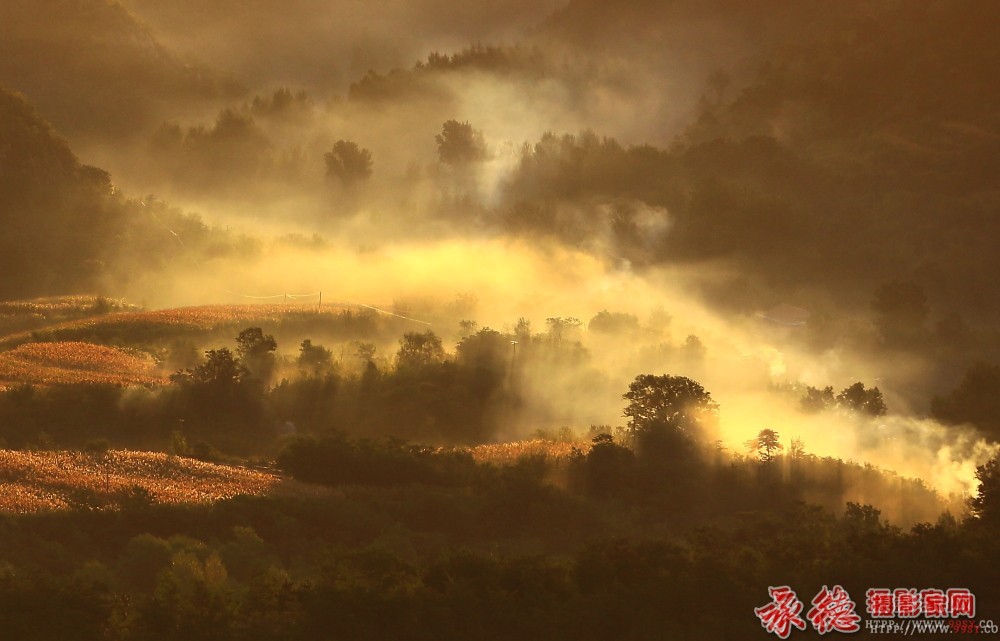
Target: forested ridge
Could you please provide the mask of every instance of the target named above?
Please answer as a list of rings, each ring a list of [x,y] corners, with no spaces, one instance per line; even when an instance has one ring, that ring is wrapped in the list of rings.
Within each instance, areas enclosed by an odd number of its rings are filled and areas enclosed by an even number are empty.
[[[810,2],[671,1],[335,2],[38,0],[0,5],[0,637],[15,639],[744,639],[768,636],[758,615],[777,585],[793,589],[808,613],[814,595],[840,585],[854,602],[860,629],[875,619],[867,589],[971,590],[976,623],[1000,620],[995,568],[1000,564],[1000,326],[998,172],[1000,121],[996,4],[980,0]],[[792,637],[820,636],[811,618]]]

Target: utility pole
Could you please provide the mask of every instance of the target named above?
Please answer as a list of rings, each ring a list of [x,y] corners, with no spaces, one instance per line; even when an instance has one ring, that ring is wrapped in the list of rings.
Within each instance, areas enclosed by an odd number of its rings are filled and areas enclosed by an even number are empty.
[[[509,379],[508,383],[509,387],[512,384],[514,368],[516,357],[516,348],[519,341],[513,340],[509,341],[512,345],[512,355],[511,362],[509,370]]]

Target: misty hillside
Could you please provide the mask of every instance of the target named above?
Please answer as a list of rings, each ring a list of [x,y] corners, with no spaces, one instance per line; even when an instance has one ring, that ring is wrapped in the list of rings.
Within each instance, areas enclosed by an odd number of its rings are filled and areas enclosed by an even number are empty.
[[[993,226],[997,205],[995,159],[1000,151],[1000,96],[991,77],[1000,60],[989,3],[949,2],[917,7],[910,3],[683,3],[627,2],[608,21],[600,3],[572,2],[547,22],[547,31],[572,43],[614,50],[623,34],[639,34],[632,46],[642,47],[642,35],[662,33],[670,49],[671,25],[699,25],[683,32],[713,34],[712,24],[745,43],[743,64],[724,66],[706,78],[698,115],[666,156],[638,148],[626,153],[571,143],[553,164],[541,156],[541,169],[528,172],[522,162],[520,181],[535,194],[558,199],[554,185],[580,185],[583,197],[635,196],[650,204],[665,206],[675,218],[662,258],[729,259],[764,276],[767,289],[816,285],[835,288],[842,302],[870,279],[911,279],[920,283],[945,305],[994,314],[999,306],[991,275],[999,269],[990,246],[999,229],[985,232],[982,225]],[[531,175],[539,171],[560,173],[561,183]]]
[[[990,189],[989,159],[996,150],[997,107],[1000,95],[994,83],[984,82],[1000,60],[987,3],[951,2],[916,9],[908,3],[878,3],[802,31],[797,38],[772,43],[764,65],[746,87],[737,87],[734,95],[724,82],[716,87],[717,95],[707,97],[700,123],[687,133],[695,138],[768,135],[828,162],[856,163],[856,171],[874,172],[887,188],[912,187],[914,179],[923,188],[953,193],[965,189]]]
[[[465,0],[0,0],[0,637],[23,641],[608,640],[719,641],[781,633],[774,612],[802,607],[794,639],[901,624],[940,633],[996,633],[1000,615],[1000,216],[1000,45],[996,36],[1000,4],[987,0]]]
[[[144,145],[106,146],[98,154],[130,190],[159,194],[170,204],[226,211],[226,221],[252,219],[258,224],[277,216],[303,230],[335,235],[366,226],[376,210],[384,237],[476,233],[560,243],[639,268],[712,265],[697,284],[708,301],[729,313],[746,313],[789,301],[830,314],[844,309],[866,310],[877,288],[896,281],[916,283],[929,300],[932,323],[955,314],[967,322],[980,323],[1000,309],[991,274],[999,268],[991,246],[997,198],[991,161],[998,153],[996,84],[988,81],[997,58],[985,5],[954,1],[918,8],[898,2],[826,7],[819,13],[795,2],[764,5],[627,2],[604,21],[601,3],[574,1],[535,22],[515,46],[474,45],[426,55],[419,63],[359,73],[335,101],[314,77],[309,90],[264,88],[252,99],[223,101],[215,116],[190,117],[184,92],[156,80],[187,68],[157,42],[156,28],[177,37],[197,19],[214,26],[232,13],[231,37],[285,38],[301,16],[317,9],[307,1],[295,4],[283,23],[267,26],[267,10],[235,12],[222,1],[186,11],[149,0],[128,6],[151,21],[148,27],[117,3],[75,4],[55,12],[74,37],[57,41],[69,48],[84,32],[132,63],[159,68],[136,85],[133,68],[95,63],[104,77],[149,97],[178,98],[145,127]],[[74,223],[96,215],[82,242],[64,251],[57,233],[42,232],[21,247],[45,247],[75,269],[72,281],[96,283],[136,243],[100,243],[145,217],[125,215],[100,192],[100,173],[89,170],[91,194],[68,197],[58,186],[71,179],[45,165],[19,164],[33,179],[8,183],[7,197],[29,212],[31,185],[51,180],[44,216],[70,223],[56,228],[73,237]],[[459,167],[434,151],[443,122],[464,117],[483,145],[478,158]],[[51,47],[55,41],[28,37],[41,23],[42,5],[11,5],[4,46]],[[369,154],[369,172],[349,187],[324,160],[339,137]],[[701,47],[686,61],[675,56],[694,35],[728,42],[730,50]],[[25,296],[51,293],[32,269],[12,291]],[[129,91],[105,100],[102,80],[79,76],[104,105],[129,104]],[[54,87],[42,67],[13,65],[22,79]],[[641,117],[606,118],[633,100],[652,110]],[[657,87],[672,97],[669,101],[640,102]],[[24,234],[38,221],[10,211]],[[105,136],[112,137],[121,120],[103,118]],[[652,133],[659,118],[685,124]],[[494,103],[473,99],[476,91],[496,92]],[[268,82],[285,79],[277,58]],[[170,227],[149,234],[169,244]],[[651,77],[670,79],[671,86],[647,85]],[[64,159],[62,173],[85,172]],[[641,130],[651,134],[652,146],[634,138]],[[620,122],[642,122],[641,128],[621,128]]]
[[[502,2],[469,1],[455,7],[439,0],[395,0],[377,3],[349,0],[332,5],[322,0],[291,0],[278,4],[261,0],[125,0],[121,2],[154,28],[160,38],[178,50],[191,52],[221,68],[236,72],[245,82],[268,89],[270,85],[289,84],[323,94],[324,98],[341,92],[370,69],[377,70],[409,66],[432,50],[447,51],[478,43],[502,43],[516,40],[560,3],[555,0],[506,0]]]
[[[239,86],[233,79],[193,60],[184,60],[161,44],[154,33],[118,3],[105,0],[37,0],[29,2],[15,1],[0,3],[0,84],[25,94],[63,134],[90,137],[115,137],[131,134],[155,122],[154,118],[179,105],[189,107],[210,99],[238,94]]]
[[[1000,302],[988,276],[997,269],[988,246],[994,234],[982,232],[997,204],[990,161],[997,153],[995,84],[988,81],[997,58],[983,6],[952,2],[919,9],[899,4],[865,5],[863,12],[828,6],[822,13],[781,4],[753,7],[633,2],[621,5],[608,25],[598,3],[573,2],[554,14],[520,48],[479,46],[428,57],[415,65],[365,73],[352,82],[343,101],[324,105],[318,96],[287,91],[282,113],[267,95],[220,112],[214,123],[166,123],[151,140],[152,181],[181,201],[222,194],[233,200],[308,199],[308,209],[339,217],[367,203],[330,200],[321,182],[322,155],[339,136],[350,136],[373,150],[375,189],[367,190],[370,207],[386,206],[380,194],[397,193],[407,202],[427,184],[413,184],[413,167],[435,176],[433,137],[447,118],[459,113],[492,142],[495,159],[505,144],[531,146],[502,177],[492,196],[481,185],[457,189],[465,211],[445,199],[424,206],[433,231],[440,220],[519,235],[551,237],[639,265],[720,262],[741,276],[711,283],[710,299],[732,310],[747,311],[795,297],[803,304],[866,307],[875,288],[892,280],[918,281],[942,315],[958,307],[974,318],[995,313]],[[688,60],[675,56],[702,32],[732,48]],[[471,104],[469,93],[487,86],[502,103]],[[609,119],[632,101],[651,110]],[[686,127],[654,131],[658,119],[679,123],[686,113]],[[455,185],[437,177],[431,188],[455,194]],[[511,127],[512,120],[530,114],[529,127]],[[473,174],[496,173],[493,165],[472,169]],[[647,102],[652,89],[671,98]],[[596,136],[562,137],[591,128]],[[965,55],[967,44],[977,43],[978,56]],[[648,84],[652,77],[669,78],[670,85]],[[642,134],[649,135],[656,147],[643,146]],[[611,95],[611,107],[592,98]],[[665,37],[663,52],[652,50]]]
[[[0,139],[3,145],[0,157],[0,261],[5,274],[17,274],[0,282],[0,297],[7,299],[98,290],[111,285],[107,279],[113,272],[123,278],[141,263],[143,269],[156,269],[163,261],[199,253],[211,246],[216,253],[225,253],[230,242],[197,219],[158,203],[129,199],[116,189],[106,171],[80,163],[68,146],[22,97],[0,88]],[[177,234],[183,234],[187,244],[179,243]]]
[[[81,165],[65,143],[56,137],[50,128],[23,99],[0,89],[0,128],[5,152],[0,158],[0,214],[3,218],[4,233],[0,238],[4,272],[18,275],[16,279],[5,279],[2,288],[4,297],[32,295],[45,291],[56,293],[62,288],[71,291],[80,287],[92,287],[101,270],[100,264],[106,242],[117,234],[123,212],[111,203],[112,189],[109,176],[99,169]]]

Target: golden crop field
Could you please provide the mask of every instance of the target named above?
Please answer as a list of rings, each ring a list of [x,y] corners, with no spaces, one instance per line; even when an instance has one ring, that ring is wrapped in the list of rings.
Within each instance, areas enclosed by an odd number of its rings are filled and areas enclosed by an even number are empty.
[[[119,335],[147,334],[166,331],[212,331],[242,324],[274,323],[293,317],[300,317],[337,314],[344,310],[344,306],[331,304],[318,308],[316,304],[289,303],[281,304],[210,305],[146,311],[127,311],[53,324],[44,328],[44,334],[47,340],[71,339],[91,334],[108,336]],[[0,348],[16,346],[35,339],[38,330],[14,333],[0,339]]]
[[[316,306],[296,304],[286,305],[258,304],[256,305],[217,305],[177,308],[150,311],[121,313],[74,323],[69,326],[101,326],[105,327],[130,326],[180,327],[194,329],[208,330],[236,323],[253,321],[258,322],[276,321],[284,315],[306,311],[317,313]]]
[[[44,317],[81,313],[96,308],[102,299],[100,297],[79,295],[80,296],[60,296],[11,301],[0,301],[0,316],[29,315]],[[129,304],[117,299],[103,299],[105,304],[111,309],[137,309],[137,306]]]
[[[7,352],[0,353],[0,388],[16,384],[50,385],[87,382],[123,385],[157,385],[166,383],[166,379],[156,372],[157,364],[151,356],[142,352],[80,342],[43,342],[39,343],[27,343]]]
[[[138,307],[119,299],[110,299],[94,296],[57,296],[24,300],[0,301],[0,335],[17,333],[30,336],[31,332],[51,325],[70,322],[114,312],[136,311]]]
[[[0,512],[17,513],[64,509],[81,503],[81,496],[86,497],[87,508],[113,506],[120,497],[138,487],[148,492],[153,501],[159,503],[206,503],[241,495],[262,495],[285,483],[279,476],[240,467],[214,464],[152,452],[110,451],[104,454],[73,452],[35,452],[0,450]]]
[[[495,444],[485,444],[470,448],[473,458],[480,463],[487,463],[500,466],[516,463],[519,459],[530,456],[544,455],[550,459],[558,461],[567,458],[575,446],[585,452],[589,450],[589,443],[578,443],[533,439],[535,440],[518,441]]]

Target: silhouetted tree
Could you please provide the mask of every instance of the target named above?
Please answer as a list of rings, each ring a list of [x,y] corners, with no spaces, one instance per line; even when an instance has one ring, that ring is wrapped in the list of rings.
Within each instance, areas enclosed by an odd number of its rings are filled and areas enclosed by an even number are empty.
[[[207,432],[224,432],[230,429],[238,429],[242,435],[258,430],[265,425],[265,406],[260,383],[228,348],[206,351],[206,361],[195,368],[174,374],[170,380],[179,387],[177,410],[181,419],[193,419],[187,424]]]
[[[307,115],[314,103],[305,91],[294,93],[288,87],[280,87],[270,96],[255,96],[250,104],[250,111],[254,116],[267,117],[293,117]]]
[[[836,402],[832,385],[821,389],[810,386],[806,388],[806,395],[800,399],[800,408],[803,412],[814,413],[832,408]]]
[[[466,382],[466,388],[472,400],[483,407],[497,390],[505,377],[512,376],[510,369],[513,365],[513,347],[510,336],[488,328],[484,328],[478,332],[463,339],[456,347],[456,361],[462,369]]]
[[[473,129],[469,122],[459,122],[455,120],[448,120],[443,124],[442,133],[435,136],[438,147],[440,162],[456,167],[466,166],[471,163],[478,162],[486,159],[487,153],[485,142],[482,133]]]
[[[314,374],[318,374],[330,369],[332,365],[332,354],[330,350],[320,345],[313,345],[311,339],[304,339],[300,346],[300,354],[296,362],[300,368]]]
[[[171,381],[182,385],[191,384],[224,390],[239,384],[248,373],[246,369],[227,347],[216,350],[209,350],[205,352],[206,356],[205,362],[192,369],[177,373],[171,376]]]
[[[464,319],[459,321],[459,337],[463,339],[469,337],[477,332],[477,322],[469,319]]]
[[[746,444],[751,452],[756,454],[761,462],[771,462],[780,450],[784,449],[779,440],[779,436],[777,432],[771,429],[762,429],[754,439],[749,440]]]
[[[464,338],[456,347],[456,360],[465,367],[480,368],[497,371],[504,371],[511,357],[511,346],[509,336],[488,328],[483,328],[477,332]]]
[[[587,493],[595,495],[615,495],[630,487],[634,481],[635,467],[635,459],[633,450],[615,443],[611,434],[602,433],[593,438],[591,449],[585,456],[580,453],[575,454],[574,472],[577,480]]]
[[[836,398],[837,404],[841,407],[872,416],[883,416],[887,411],[887,407],[878,387],[867,389],[860,381],[843,390]]]
[[[686,377],[665,375],[659,376],[646,374],[637,376],[623,397],[628,403],[623,414],[629,418],[628,429],[634,434],[661,425],[691,437],[714,425],[718,411],[718,405],[700,384]]]
[[[570,338],[576,333],[583,324],[579,319],[572,317],[565,318],[557,317],[551,317],[546,319],[546,323],[548,327],[547,333],[550,340],[557,343]]]
[[[880,510],[869,504],[861,504],[853,502],[847,502],[845,512],[840,524],[845,529],[849,541],[863,545],[859,549],[871,550],[876,540],[889,531],[889,525],[882,522]]]
[[[682,353],[687,362],[692,363],[699,363],[703,361],[707,352],[706,348],[697,335],[688,335],[682,348]]]
[[[639,330],[639,322],[637,317],[631,314],[619,312],[611,312],[603,310],[590,319],[587,327],[589,331],[612,334],[625,333],[633,333]]]
[[[370,178],[372,174],[373,161],[371,152],[352,141],[338,140],[334,145],[332,150],[324,155],[328,177],[336,178],[344,187],[349,189]]]
[[[444,352],[441,339],[430,329],[423,332],[406,332],[400,342],[400,347],[396,355],[397,365],[400,369],[408,369],[419,368],[440,363],[444,360]]]
[[[375,343],[360,341],[355,341],[355,355],[363,364],[372,363],[377,349]]]
[[[274,353],[278,346],[272,335],[265,335],[260,327],[251,327],[240,332],[236,339],[238,355],[250,373],[264,383],[268,382],[275,365]]]
[[[975,514],[983,523],[993,527],[1000,527],[1000,459],[994,458],[985,464],[977,467],[976,474],[979,484],[976,496],[970,499],[970,506]]]
[[[514,328],[514,337],[522,347],[530,341],[531,337],[531,325],[530,320],[520,316]]]

